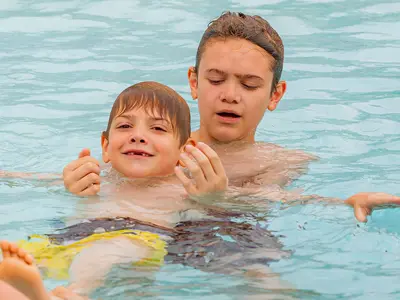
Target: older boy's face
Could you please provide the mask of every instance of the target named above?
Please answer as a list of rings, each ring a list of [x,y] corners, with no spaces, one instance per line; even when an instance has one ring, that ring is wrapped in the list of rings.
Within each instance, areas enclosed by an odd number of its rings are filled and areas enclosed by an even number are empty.
[[[157,116],[148,115],[144,109],[136,109],[126,112],[113,119],[108,139],[102,138],[103,161],[112,163],[113,168],[127,177],[132,178],[136,178],[162,176],[168,175],[174,172],[174,168],[178,162],[180,153],[179,139],[174,133],[170,121]]]
[[[192,96],[198,100],[202,134],[207,133],[209,141],[231,142],[237,140],[243,140],[254,141],[255,131],[264,114],[266,109],[274,110],[284,92],[278,87],[277,92],[271,93],[273,74],[271,68],[274,59],[260,47],[244,39],[229,39],[225,40],[212,40],[208,42],[201,59],[197,76],[189,71],[189,79],[192,91]]]

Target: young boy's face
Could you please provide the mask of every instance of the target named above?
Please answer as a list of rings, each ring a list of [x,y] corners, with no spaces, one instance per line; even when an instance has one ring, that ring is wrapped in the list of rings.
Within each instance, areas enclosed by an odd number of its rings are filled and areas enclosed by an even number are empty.
[[[179,160],[180,151],[179,138],[174,132],[170,120],[162,118],[158,115],[150,115],[143,109],[132,109],[113,119],[109,132],[108,139],[102,136],[103,161],[112,163],[113,168],[127,177],[132,178],[139,178],[170,175],[174,172],[174,168]]]
[[[198,103],[201,120],[201,126],[208,135],[209,139],[224,142],[229,142],[237,140],[243,140],[254,141],[255,130],[262,118],[266,109],[274,110],[283,95],[281,84],[278,84],[277,91],[271,94],[273,76],[272,67],[274,60],[264,49],[244,39],[228,39],[226,40],[210,40],[207,44],[201,58],[197,75],[189,70],[189,81],[193,98],[198,98]]]

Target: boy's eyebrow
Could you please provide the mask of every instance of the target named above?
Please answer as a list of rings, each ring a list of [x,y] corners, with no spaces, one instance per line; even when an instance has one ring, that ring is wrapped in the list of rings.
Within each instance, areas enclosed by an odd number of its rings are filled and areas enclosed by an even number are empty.
[[[169,123],[171,122],[167,119],[162,117],[149,117],[149,120],[154,121],[164,121],[168,123]],[[118,116],[117,115],[117,119],[119,117],[130,119],[135,119],[136,117],[135,115],[127,114],[122,114]]]
[[[125,114],[118,115],[114,118],[121,118],[134,119],[137,117],[134,115],[123,113]]]
[[[207,68],[206,73],[210,73],[214,72],[220,75],[225,76],[226,74],[227,73],[223,71],[215,68],[210,68],[212,69],[208,69]]]
[[[263,81],[265,80],[261,77],[253,74],[235,74],[235,76],[241,79],[254,79]],[[218,75],[225,76],[227,75],[227,73],[221,70],[215,68],[211,68],[211,69],[206,70],[206,73],[210,73],[214,72],[218,74]]]
[[[151,117],[150,120],[155,121],[164,121],[168,123],[170,123],[170,121],[168,119],[160,117]]]
[[[263,82],[265,80],[259,76],[251,74],[235,74],[235,76],[243,80],[244,79],[251,79],[261,81]]]

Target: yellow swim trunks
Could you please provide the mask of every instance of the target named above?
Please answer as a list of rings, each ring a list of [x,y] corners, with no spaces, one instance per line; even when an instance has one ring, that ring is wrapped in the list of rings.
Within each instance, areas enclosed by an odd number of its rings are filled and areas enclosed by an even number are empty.
[[[167,254],[166,247],[166,242],[162,240],[159,235],[144,231],[130,230],[122,230],[100,233],[96,233],[77,241],[64,245],[56,244],[46,236],[36,235],[32,235],[29,240],[20,241],[17,245],[29,253],[34,257],[35,261],[43,270],[46,277],[50,278],[63,280],[68,279],[68,270],[75,256],[82,250],[90,246],[93,242],[101,240],[109,240],[114,238],[123,236],[132,240],[140,242],[152,249],[152,256],[135,263],[135,265],[150,266],[158,266],[163,264],[165,255]]]

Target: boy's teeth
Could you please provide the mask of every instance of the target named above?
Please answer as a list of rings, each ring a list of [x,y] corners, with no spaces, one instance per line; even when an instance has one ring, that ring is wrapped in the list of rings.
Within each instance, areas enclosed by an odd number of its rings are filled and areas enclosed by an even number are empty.
[[[128,155],[138,155],[146,157],[149,157],[149,155],[145,153],[137,154],[133,152],[129,152]]]

